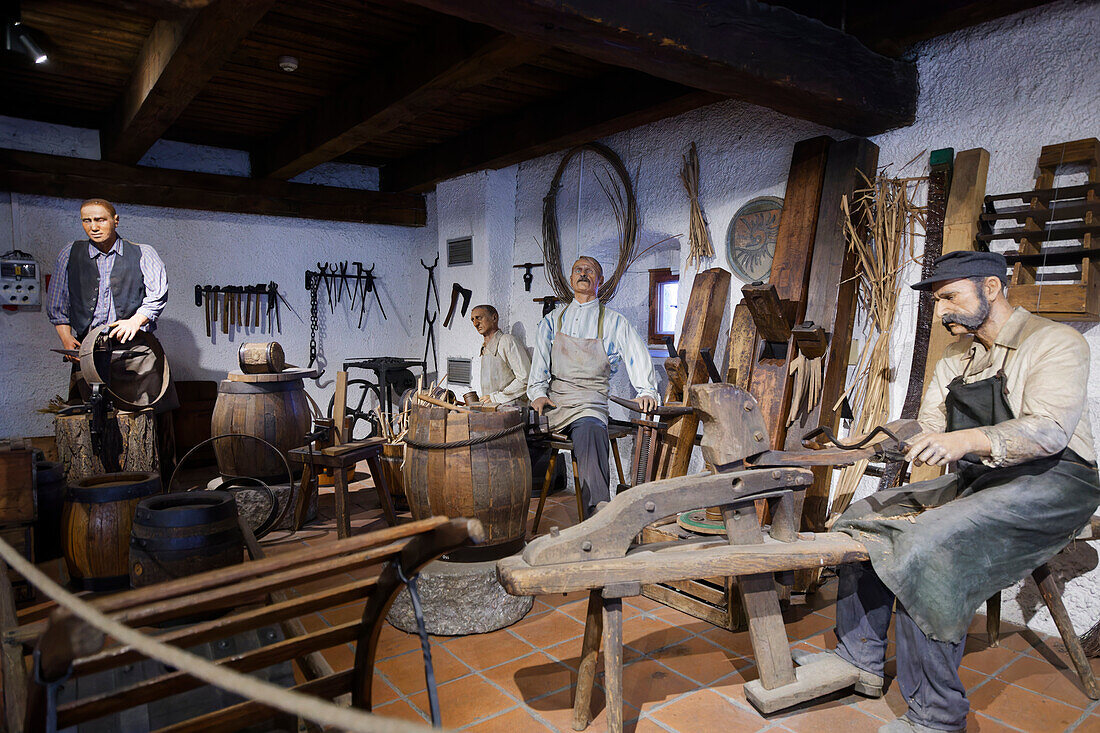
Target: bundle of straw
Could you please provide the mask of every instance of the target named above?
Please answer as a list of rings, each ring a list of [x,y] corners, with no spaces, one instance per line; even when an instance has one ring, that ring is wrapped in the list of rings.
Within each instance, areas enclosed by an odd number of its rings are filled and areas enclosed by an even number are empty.
[[[867,187],[856,192],[850,203],[847,196],[842,198],[842,209],[845,215],[845,234],[850,250],[856,254],[860,304],[869,321],[869,332],[861,351],[854,381],[837,402],[837,407],[847,398],[856,417],[851,432],[855,435],[865,434],[888,420],[892,374],[889,349],[890,336],[897,308],[899,289],[898,277],[904,262],[912,257],[912,245],[919,225],[923,229],[924,209],[913,203],[914,188],[926,178],[893,178],[880,174],[872,182],[864,176]],[[830,509],[828,526],[850,505],[857,486],[866,469],[867,460],[842,468]]]
[[[704,258],[714,257],[714,252],[707,227],[707,223],[699,201],[700,186],[699,181],[699,163],[696,144],[692,141],[688,154],[683,157],[683,167],[679,175],[690,200],[689,231],[689,254],[687,263],[690,268],[697,263],[701,263]]]

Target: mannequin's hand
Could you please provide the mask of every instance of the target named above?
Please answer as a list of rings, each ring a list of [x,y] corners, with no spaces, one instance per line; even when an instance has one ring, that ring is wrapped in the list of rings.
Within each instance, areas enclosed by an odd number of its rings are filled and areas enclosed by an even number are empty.
[[[558,407],[547,397],[539,397],[531,403],[531,407],[536,411],[540,417],[546,409]]]
[[[651,414],[658,406],[657,400],[655,398],[647,396],[639,396],[636,400],[643,414]]]
[[[136,334],[147,321],[143,316],[135,314],[131,318],[120,320],[108,325],[110,337],[114,338],[121,343],[126,343],[132,340]]]
[[[917,464],[924,464],[936,466],[943,466],[959,460],[968,453],[974,453],[980,455],[988,455],[990,451],[989,439],[979,429],[970,429],[948,432],[932,433],[928,432],[922,433],[910,441],[906,459]]]

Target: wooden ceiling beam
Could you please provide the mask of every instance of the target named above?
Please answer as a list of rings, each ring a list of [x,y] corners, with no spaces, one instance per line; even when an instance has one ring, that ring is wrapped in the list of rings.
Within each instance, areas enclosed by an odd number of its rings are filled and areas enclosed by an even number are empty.
[[[209,80],[236,50],[241,41],[270,8],[275,0],[215,0],[208,5],[181,17],[158,20],[146,41],[125,91],[114,107],[113,115],[101,132],[102,158],[119,163],[136,163],[178,118]]]
[[[101,197],[115,202],[171,208],[419,227],[426,224],[425,198],[418,195],[400,194],[163,169],[4,149],[0,151],[0,189],[25,194],[77,199]]]
[[[631,68],[674,82],[775,109],[785,114],[861,135],[870,135],[913,123],[918,87],[915,65],[875,54],[852,36],[787,9],[750,0],[703,3],[692,0],[650,0],[643,3],[618,0],[460,0],[406,0],[424,8],[494,27],[508,34],[559,47],[610,64]]]
[[[381,189],[391,191],[421,191],[429,189],[437,182],[478,170],[499,168],[558,151],[719,101],[721,96],[629,71],[619,71],[564,97],[528,106],[515,113],[503,116],[445,142],[381,167]]]
[[[352,151],[424,114],[444,107],[464,91],[494,79],[504,71],[532,60],[546,51],[547,47],[448,18],[425,33],[417,43],[373,68],[369,75],[323,101],[317,109],[298,118],[276,140],[253,154],[253,175],[287,179]]]

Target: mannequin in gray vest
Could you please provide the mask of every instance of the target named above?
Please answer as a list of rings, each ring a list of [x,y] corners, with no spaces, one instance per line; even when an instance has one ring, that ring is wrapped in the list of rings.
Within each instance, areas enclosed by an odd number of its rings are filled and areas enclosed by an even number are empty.
[[[65,349],[78,349],[81,341],[93,327],[109,324],[111,336],[124,343],[132,340],[139,330],[151,331],[167,302],[167,281],[163,262],[151,246],[133,243],[120,237],[117,232],[119,218],[112,203],[101,199],[83,201],[80,212],[81,222],[88,239],[75,241],[60,252],[56,262],[48,294],[47,313]]]

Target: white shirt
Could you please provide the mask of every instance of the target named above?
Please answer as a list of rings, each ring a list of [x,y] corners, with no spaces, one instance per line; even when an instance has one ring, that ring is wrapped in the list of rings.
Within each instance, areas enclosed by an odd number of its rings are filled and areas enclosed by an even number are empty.
[[[583,304],[575,300],[566,306],[559,306],[540,321],[535,338],[527,394],[531,401],[547,396],[550,379],[550,356],[554,332],[561,312],[561,331],[570,337],[594,339],[598,337],[599,302],[595,299]],[[647,345],[624,315],[604,307],[603,342],[613,375],[620,364],[624,364],[630,381],[640,395],[658,399],[657,379]]]

